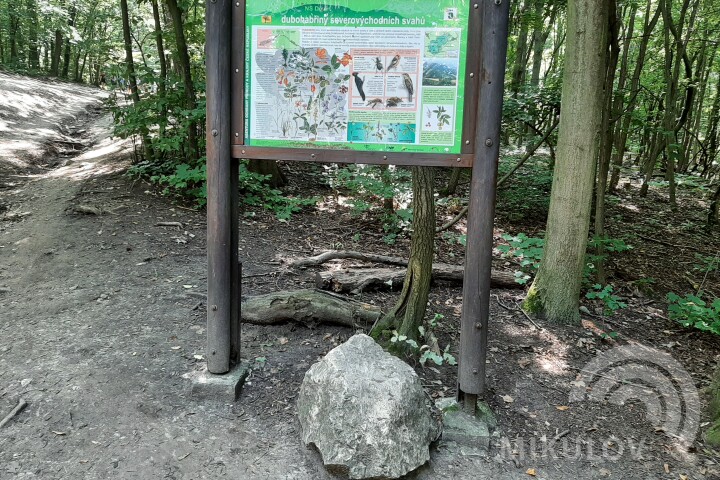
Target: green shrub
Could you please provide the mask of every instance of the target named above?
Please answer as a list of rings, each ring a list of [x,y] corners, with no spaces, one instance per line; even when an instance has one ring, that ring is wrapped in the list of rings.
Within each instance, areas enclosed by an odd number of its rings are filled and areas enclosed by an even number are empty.
[[[703,292],[700,292],[696,295],[691,294],[681,297],[671,291],[667,295],[667,299],[669,303],[668,309],[670,318],[676,321],[686,327],[693,327],[703,331],[708,331],[720,335],[720,298],[716,298],[709,306],[701,297]]]

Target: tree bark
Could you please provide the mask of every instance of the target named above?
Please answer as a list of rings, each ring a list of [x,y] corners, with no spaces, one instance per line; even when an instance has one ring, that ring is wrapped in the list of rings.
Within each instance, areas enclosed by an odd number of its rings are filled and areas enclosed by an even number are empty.
[[[67,78],[69,73],[71,46],[69,37],[65,37],[65,49],[63,59],[63,67],[61,76],[64,78]],[[77,11],[75,4],[70,7],[68,22],[69,31],[74,28]]]
[[[35,70],[39,69],[39,65],[40,61],[38,43],[38,21],[37,8],[35,0],[27,0],[26,5],[28,12],[29,19],[28,40],[28,47],[29,65],[31,69]]]
[[[594,228],[594,233],[600,241],[597,246],[596,252],[598,260],[596,262],[596,271],[597,283],[604,285],[606,281],[606,277],[604,257],[605,253],[603,241],[605,237],[605,200],[608,176],[613,144],[613,90],[615,82],[615,75],[619,58],[619,20],[617,16],[617,6],[615,0],[608,0],[609,10],[608,41],[607,60],[605,69],[604,106],[602,113],[600,148],[596,188]]]
[[[616,136],[616,151],[615,156],[612,162],[613,166],[609,186],[609,191],[615,191],[619,182],[620,174],[632,118],[632,112],[637,102],[637,97],[640,86],[640,77],[643,70],[647,48],[653,30],[658,21],[661,11],[658,7],[653,16],[650,16],[652,0],[648,0],[642,38],[641,38],[634,69],[630,84],[630,99],[625,109],[627,112],[619,129],[619,135]],[[632,40],[628,39],[628,43]]]
[[[128,13],[128,7],[127,0],[121,0],[121,11],[123,30],[123,35],[126,58],[126,73],[128,78],[133,104],[137,105],[140,101],[134,65]],[[141,126],[140,130],[145,159],[152,160],[153,156],[152,149],[150,144],[149,133],[146,126]],[[99,63],[98,65],[98,75],[99,73]]]
[[[61,54],[62,44],[62,33],[60,29],[55,29],[55,37],[52,52],[51,66],[50,67],[49,75],[57,77],[59,73],[60,58]]]
[[[607,24],[608,20],[608,5],[594,0],[570,0],[568,4],[567,43],[561,102],[561,113],[556,164],[553,179],[544,252],[539,270],[523,306],[526,310],[544,315],[549,321],[564,323],[577,323],[580,319],[578,307],[589,227],[596,161],[598,153],[598,137],[601,125]]]
[[[515,58],[513,64],[510,89],[515,97],[519,91],[525,77],[528,36],[528,20],[526,16],[527,4],[523,3],[520,7],[518,12],[517,19],[519,23],[519,29],[516,48],[515,49]]]
[[[190,61],[186,39],[183,26],[182,12],[176,0],[166,0],[166,4],[172,20],[176,43],[177,53],[177,57],[183,80],[186,108],[191,111],[196,110],[196,95],[192,77]],[[187,127],[188,135],[188,148],[192,159],[196,160],[200,158],[197,134],[197,122],[190,120]]]
[[[163,100],[166,95],[167,71],[167,64],[165,55],[165,51],[162,33],[162,24],[160,18],[159,6],[157,0],[151,0],[153,14],[156,45],[160,70],[160,75],[158,81],[158,96]],[[161,109],[159,121],[159,136],[163,137],[165,132],[167,113],[167,104],[163,101]]]
[[[432,263],[434,251],[435,219],[434,178],[434,168],[413,166],[412,170],[413,180],[413,233],[411,241],[411,250],[409,262],[400,298],[395,305],[378,323],[371,333],[376,337],[380,336],[383,331],[395,329],[401,334],[415,340],[420,336],[418,327],[422,325],[427,305],[432,275]]]
[[[248,171],[266,176],[266,184],[274,188],[280,187],[287,184],[287,178],[279,168],[278,164],[275,160],[257,159],[250,159],[247,166]]]

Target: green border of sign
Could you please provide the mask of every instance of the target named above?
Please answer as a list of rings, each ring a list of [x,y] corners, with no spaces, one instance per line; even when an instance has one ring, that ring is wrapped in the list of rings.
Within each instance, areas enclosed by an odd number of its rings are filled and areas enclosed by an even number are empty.
[[[466,65],[468,38],[468,5],[463,1],[451,0],[429,1],[407,0],[402,2],[383,0],[349,0],[323,3],[310,0],[272,0],[265,2],[250,2],[246,0],[246,7],[244,102],[244,146],[249,147],[273,147],[297,149],[339,149],[372,152],[447,154],[454,155],[462,152],[463,138],[463,121],[465,117]],[[365,28],[357,25],[371,23],[371,28],[416,29],[459,29],[459,57],[454,108],[455,112],[452,145],[432,145],[412,143],[387,143],[296,141],[250,138],[253,107],[251,100],[252,59],[255,54],[252,45],[253,26],[274,27],[320,28],[329,29]],[[453,9],[457,19],[445,20],[447,9]],[[433,89],[425,86],[422,91],[424,96]],[[340,26],[328,26],[332,23]]]

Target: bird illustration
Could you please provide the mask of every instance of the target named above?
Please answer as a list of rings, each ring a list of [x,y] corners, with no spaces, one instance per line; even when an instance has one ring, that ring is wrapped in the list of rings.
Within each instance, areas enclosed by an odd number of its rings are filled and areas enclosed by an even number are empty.
[[[383,66],[380,57],[376,57],[375,61],[376,67],[376,68],[378,71],[382,71],[384,67]]]
[[[391,97],[389,98],[388,98],[386,103],[386,107],[390,108],[391,107],[395,107],[399,105],[402,101],[402,99],[398,97]]]
[[[367,102],[367,106],[372,106],[370,107],[374,109],[377,105],[384,103],[382,102],[384,101],[380,98],[377,98],[370,100]]]
[[[411,78],[407,73],[402,74],[405,87],[407,90],[409,95],[408,100],[409,102],[413,102],[412,101],[414,90],[413,82]]]
[[[363,76],[362,80],[357,72],[353,72],[352,75],[354,78],[355,84],[360,95],[362,100],[364,101],[366,97],[365,93],[363,89],[363,86],[365,79]]]
[[[386,69],[386,72],[393,68],[396,68],[401,58],[399,54],[396,54],[393,58],[390,63]]]

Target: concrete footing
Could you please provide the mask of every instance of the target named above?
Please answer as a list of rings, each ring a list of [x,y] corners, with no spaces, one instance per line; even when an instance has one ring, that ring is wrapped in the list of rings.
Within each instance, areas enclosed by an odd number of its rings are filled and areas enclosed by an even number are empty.
[[[440,400],[435,404],[443,413],[443,419],[444,425],[442,437],[442,441],[456,443],[463,450],[469,449],[475,454],[488,454],[491,436],[497,425],[494,415],[486,403],[478,401],[475,417],[462,410],[461,406],[454,398]]]
[[[247,363],[242,362],[234,367],[226,374],[218,375],[210,373],[206,370],[194,372],[185,375],[190,381],[190,395],[194,398],[201,400],[206,400],[230,403],[236,401],[239,396],[243,383],[249,372]]]

